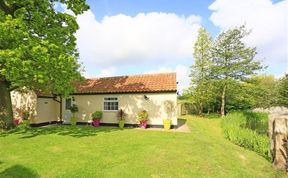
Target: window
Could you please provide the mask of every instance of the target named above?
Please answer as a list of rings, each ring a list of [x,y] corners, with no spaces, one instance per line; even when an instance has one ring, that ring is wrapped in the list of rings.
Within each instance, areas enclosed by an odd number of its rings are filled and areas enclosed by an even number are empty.
[[[104,111],[118,111],[118,98],[116,97],[105,97],[104,100]]]
[[[71,108],[72,104],[72,99],[70,98],[66,98],[65,103],[65,109],[68,110]]]

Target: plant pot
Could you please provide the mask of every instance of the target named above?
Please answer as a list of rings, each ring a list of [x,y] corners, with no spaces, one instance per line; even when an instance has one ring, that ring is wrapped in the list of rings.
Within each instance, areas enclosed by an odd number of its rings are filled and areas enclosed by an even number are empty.
[[[145,129],[146,129],[148,121],[146,120],[142,120],[144,121],[140,121],[140,128]]]
[[[100,118],[94,118],[92,124],[94,127],[98,127],[100,124]]]
[[[125,120],[120,120],[119,123],[119,128],[123,129],[125,124]]]
[[[163,119],[163,123],[164,127],[165,130],[169,130],[171,127],[171,120],[169,119]]]
[[[70,119],[71,125],[76,126],[78,118],[77,120],[77,117],[71,117],[71,121]]]
[[[20,119],[14,119],[13,122],[15,126],[19,125],[20,123]]]

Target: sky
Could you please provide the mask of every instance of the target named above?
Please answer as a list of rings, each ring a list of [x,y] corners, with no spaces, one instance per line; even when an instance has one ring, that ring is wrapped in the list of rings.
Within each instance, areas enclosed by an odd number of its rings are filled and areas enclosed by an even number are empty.
[[[83,65],[85,71],[84,76],[88,78],[95,77],[104,77],[124,75],[142,74],[168,72],[177,72],[178,89],[180,92],[189,86],[190,81],[189,76],[189,67],[194,63],[193,54],[193,46],[197,38],[197,31],[202,25],[214,38],[223,31],[233,27],[245,24],[247,28],[252,30],[251,34],[245,39],[247,45],[253,47],[257,47],[257,55],[254,60],[259,60],[268,67],[263,73],[275,75],[277,77],[283,76],[286,71],[288,74],[288,0],[213,0],[134,0],[87,0],[90,9],[77,17],[77,21],[80,27],[76,34],[77,40],[77,47],[80,53],[80,61]]]

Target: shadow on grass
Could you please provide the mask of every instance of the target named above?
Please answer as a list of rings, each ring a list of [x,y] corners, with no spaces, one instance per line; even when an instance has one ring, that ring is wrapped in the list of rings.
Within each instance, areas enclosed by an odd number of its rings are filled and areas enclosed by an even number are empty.
[[[1,172],[0,173],[0,177],[3,178],[1,177],[10,178],[16,178],[20,177],[27,178],[36,178],[41,177],[37,174],[38,173],[34,171],[21,165],[16,165],[12,166],[6,169]]]
[[[177,124],[178,128],[186,124],[186,119],[178,118],[177,120]]]
[[[37,127],[17,128],[6,132],[0,133],[0,137],[4,137],[12,134],[16,134],[23,135],[19,138],[30,138],[43,135],[56,134],[56,135],[69,136],[81,138],[82,137],[94,136],[98,134],[97,133],[101,132],[105,132],[118,131],[122,129],[107,127],[97,127],[97,128],[90,126],[80,126],[60,125],[49,125],[51,126],[41,127]]]

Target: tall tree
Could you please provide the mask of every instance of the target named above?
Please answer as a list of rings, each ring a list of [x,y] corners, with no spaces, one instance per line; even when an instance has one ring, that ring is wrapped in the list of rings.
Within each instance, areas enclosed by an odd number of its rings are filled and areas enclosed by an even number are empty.
[[[190,78],[191,76],[191,85],[190,89],[193,97],[192,98],[195,105],[198,106],[198,114],[201,115],[203,111],[204,105],[207,105],[207,103],[211,98],[212,94],[211,90],[213,86],[212,84],[211,86],[211,79],[210,75],[211,69],[211,47],[212,39],[209,34],[204,28],[200,28],[198,32],[198,37],[195,43],[193,57],[194,55],[194,63],[191,67]]]
[[[212,70],[213,76],[220,81],[221,85],[221,116],[225,116],[225,100],[227,89],[232,82],[242,80],[249,76],[253,74],[258,70],[263,68],[259,61],[255,61],[253,60],[256,54],[256,48],[247,47],[243,40],[250,32],[246,31],[245,26],[240,26],[223,32],[216,38],[213,44],[212,51],[212,61],[213,65]]]
[[[49,91],[58,94],[66,94],[72,91],[71,82],[72,81],[80,78],[80,66],[77,61],[78,55],[76,48],[76,42],[75,33],[78,28],[76,21],[76,16],[57,11],[55,3],[62,3],[76,15],[83,13],[89,7],[84,0],[24,0],[0,0],[0,118],[7,128],[13,127],[12,120],[13,116],[10,93],[13,89],[24,87],[28,89],[36,90]]]

